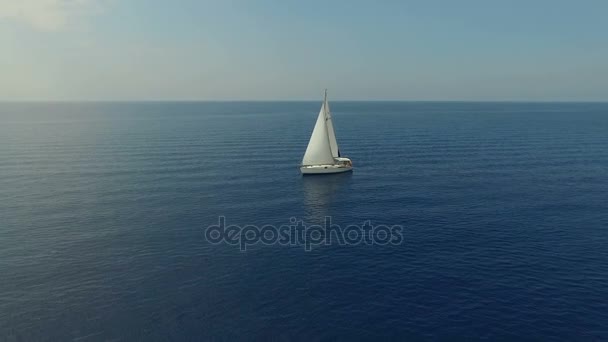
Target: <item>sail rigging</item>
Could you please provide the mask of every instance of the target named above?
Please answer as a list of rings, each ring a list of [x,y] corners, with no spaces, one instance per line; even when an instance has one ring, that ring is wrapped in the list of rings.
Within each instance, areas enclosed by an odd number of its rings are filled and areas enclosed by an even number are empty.
[[[325,109],[326,123],[327,129],[332,155],[335,158],[340,157],[340,155],[336,137],[335,132],[333,127],[333,123],[329,106],[327,99],[327,90],[325,90],[325,94],[324,101],[323,105]]]

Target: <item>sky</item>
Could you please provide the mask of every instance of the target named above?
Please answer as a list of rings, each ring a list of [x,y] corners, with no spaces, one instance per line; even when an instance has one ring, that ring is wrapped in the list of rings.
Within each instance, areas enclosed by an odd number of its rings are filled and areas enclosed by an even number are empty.
[[[279,0],[0,0],[0,101],[56,100],[60,101],[199,100],[306,100],[321,98],[324,88],[328,88],[331,100],[573,101],[608,101],[608,0],[521,0],[501,1],[479,0],[357,1]]]

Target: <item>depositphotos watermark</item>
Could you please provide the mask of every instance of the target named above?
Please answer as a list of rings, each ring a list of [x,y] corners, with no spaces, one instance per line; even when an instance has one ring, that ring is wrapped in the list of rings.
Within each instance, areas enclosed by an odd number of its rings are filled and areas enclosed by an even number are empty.
[[[288,246],[304,246],[305,251],[311,251],[314,246],[337,244],[342,246],[363,244],[372,245],[398,245],[403,242],[402,225],[372,225],[370,220],[365,221],[360,225],[349,225],[345,227],[332,223],[331,216],[325,216],[324,225],[306,225],[302,220],[298,220],[294,217],[290,218],[290,223],[278,227],[274,225],[247,225],[243,226],[226,224],[225,216],[218,216],[218,224],[209,226],[205,230],[205,239],[212,244],[226,243],[232,245],[238,245],[241,251],[246,251],[247,247],[258,243],[268,245],[278,244]]]

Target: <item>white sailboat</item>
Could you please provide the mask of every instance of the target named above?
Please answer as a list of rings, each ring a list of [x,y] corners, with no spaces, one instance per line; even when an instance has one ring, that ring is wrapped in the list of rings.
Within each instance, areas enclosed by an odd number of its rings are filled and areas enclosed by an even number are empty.
[[[350,159],[345,157],[341,157],[338,146],[334,130],[327,98],[327,90],[325,90],[324,100],[314,128],[307,148],[300,167],[302,174],[323,174],[347,172],[352,170],[352,163]]]

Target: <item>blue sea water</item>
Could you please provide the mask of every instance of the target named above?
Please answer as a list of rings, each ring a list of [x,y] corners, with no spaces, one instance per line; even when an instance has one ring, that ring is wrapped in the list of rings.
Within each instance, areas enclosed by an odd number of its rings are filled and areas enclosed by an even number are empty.
[[[332,111],[341,152],[354,160],[353,174],[302,177],[297,169],[319,110],[320,102],[245,102],[151,103],[2,103],[0,107],[0,341],[201,340],[417,340],[421,339],[608,340],[608,103],[504,103],[332,102]],[[328,216],[342,226],[370,220],[374,224],[403,225],[403,242],[399,245],[318,246],[307,252],[302,246],[255,244],[242,253],[236,245],[207,243],[203,231],[223,214],[228,224],[283,225],[292,217],[313,224]]]

